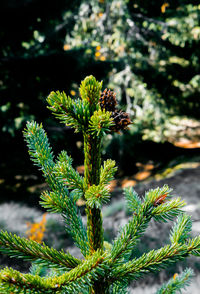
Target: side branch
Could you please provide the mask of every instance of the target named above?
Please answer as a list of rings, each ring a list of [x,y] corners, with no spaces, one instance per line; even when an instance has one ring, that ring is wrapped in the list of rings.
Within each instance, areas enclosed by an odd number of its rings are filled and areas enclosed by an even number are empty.
[[[24,238],[19,237],[10,233],[5,232],[1,231],[0,234],[0,251],[5,253],[12,257],[20,257],[26,260],[34,261],[35,259],[39,263],[44,265],[48,265],[52,267],[59,268],[71,269],[74,268],[82,262],[73,256],[69,252],[65,253],[64,251],[57,251],[56,249],[50,248],[43,243],[43,245],[41,245],[35,241]]]
[[[114,242],[110,255],[110,262],[116,262],[121,261],[124,257],[127,262],[131,253],[137,243],[138,239],[142,236],[152,218],[159,221],[165,221],[168,219],[172,219],[179,214],[180,210],[185,204],[180,198],[177,198],[172,200],[168,200],[171,196],[169,195],[170,191],[166,185],[162,188],[160,188],[153,190],[151,190],[147,193],[143,202],[139,201],[139,200],[136,194],[132,193],[132,206],[135,210],[132,219],[122,228]],[[129,195],[129,203],[131,200],[131,195]],[[130,202],[128,206],[131,206]],[[132,191],[127,191],[130,193]],[[135,207],[137,203],[137,208]]]
[[[60,291],[64,290],[68,293],[76,293],[80,292],[81,287],[85,288],[91,286],[92,280],[98,280],[99,276],[103,274],[106,267],[104,263],[104,256],[101,255],[99,251],[98,251],[89,258],[85,260],[79,265],[75,268],[68,272],[60,276],[51,277],[47,278],[42,278],[36,275],[27,274],[23,274],[15,270],[8,268],[0,272],[0,284],[6,285],[11,287],[14,286],[19,289],[23,289],[25,291],[22,293],[29,293],[30,289],[37,292],[35,293],[57,293]]]
[[[199,254],[200,250],[200,237],[188,240],[187,244],[181,244],[175,243],[177,244],[167,245],[162,248],[157,250],[153,250],[148,253],[144,253],[141,257],[137,259],[133,259],[133,260],[122,265],[118,266],[113,269],[111,274],[114,280],[126,279],[129,281],[134,280],[141,276],[143,273],[147,273],[153,271],[157,271],[177,261],[182,260],[189,255],[194,255]]]
[[[65,220],[68,232],[72,237],[85,256],[86,256],[88,250],[87,245],[87,236],[86,231],[81,218],[80,213],[78,209],[74,200],[70,198],[69,192],[61,180],[55,174],[55,166],[53,153],[52,153],[48,138],[42,126],[34,122],[32,122],[27,124],[27,128],[24,133],[25,138],[27,142],[29,148],[29,152],[35,164],[39,166],[44,174],[45,178],[53,192],[49,192],[43,193],[42,197],[42,201],[43,207],[47,208],[53,212],[61,212]]]

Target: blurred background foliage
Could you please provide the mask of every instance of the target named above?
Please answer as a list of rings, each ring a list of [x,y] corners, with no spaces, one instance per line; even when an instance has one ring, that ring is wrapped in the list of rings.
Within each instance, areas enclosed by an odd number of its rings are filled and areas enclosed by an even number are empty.
[[[130,174],[137,171],[137,162],[146,162],[150,160],[155,163],[164,164],[175,156],[185,153],[174,146],[180,133],[187,129],[188,125],[197,128],[200,111],[199,93],[200,89],[200,4],[195,0],[157,0],[153,1],[125,0],[93,0],[89,1],[79,0],[61,0],[56,2],[51,0],[2,0],[0,4],[1,13],[0,26],[0,127],[1,152],[0,191],[7,194],[2,197],[12,198],[15,192],[18,191],[17,199],[25,197],[23,188],[39,181],[36,169],[31,165],[23,139],[22,132],[26,121],[33,119],[44,124],[56,152],[66,148],[74,159],[75,165],[82,165],[82,139],[78,134],[74,135],[70,129],[60,125],[50,114],[46,107],[45,97],[53,90],[63,90],[75,98],[79,96],[79,83],[87,75],[92,74],[98,79],[103,81],[104,87],[110,88],[117,93],[117,98],[123,109],[130,113],[133,123],[129,131],[122,136],[116,135],[107,137],[105,141],[105,157],[113,157],[120,166],[122,175]]]

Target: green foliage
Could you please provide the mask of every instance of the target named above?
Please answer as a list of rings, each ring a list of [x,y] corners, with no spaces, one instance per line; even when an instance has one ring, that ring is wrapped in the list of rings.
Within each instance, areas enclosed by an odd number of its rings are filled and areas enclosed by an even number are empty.
[[[59,276],[49,277],[42,278],[37,275],[26,274],[22,274],[12,269],[7,268],[0,272],[0,278],[3,283],[2,290],[13,290],[17,289],[23,292],[28,293],[31,289],[33,293],[78,293],[83,290],[87,290],[90,285],[92,280],[96,280],[102,273],[104,268],[107,268],[104,264],[104,259],[102,255],[97,251],[90,257],[85,260],[79,265],[74,269]]]
[[[27,142],[29,149],[29,153],[31,156],[34,163],[39,166],[43,173],[47,182],[52,190],[51,192],[49,191],[44,192],[41,197],[42,201],[41,202],[42,206],[52,212],[57,212],[61,213],[65,221],[67,231],[74,239],[77,245],[82,248],[86,253],[87,249],[87,239],[86,232],[81,219],[80,214],[76,205],[74,199],[70,198],[68,189],[64,185],[62,180],[54,174],[55,172],[56,165],[53,160],[53,156],[46,133],[41,126],[34,122],[27,124],[27,128],[24,133],[25,138]],[[80,244],[80,243],[84,244],[83,249]],[[72,229],[72,223],[74,227]]]
[[[101,207],[103,203],[107,203],[108,202],[110,198],[110,194],[108,190],[109,189],[104,186],[100,185],[97,186],[93,185],[86,191],[85,196],[88,205],[93,208],[94,207],[99,208]]]
[[[90,112],[89,103],[85,100],[83,104],[79,98],[77,101],[72,100],[69,96],[67,97],[65,93],[60,93],[58,90],[55,94],[55,92],[51,92],[47,99],[47,101],[50,105],[49,109],[54,113],[57,118],[67,125],[73,127],[78,132],[88,124],[88,119],[90,116]]]
[[[34,262],[29,273],[22,273],[11,268],[6,268],[0,271],[0,287],[1,293],[15,292],[20,293],[87,293],[110,294],[127,293],[128,285],[131,281],[142,277],[144,273],[155,272],[164,268],[191,255],[200,256],[200,236],[189,238],[192,226],[191,218],[180,209],[186,204],[179,197],[173,198],[171,194],[172,190],[166,185],[161,188],[152,189],[146,192],[143,198],[140,198],[134,190],[130,188],[125,189],[125,196],[127,204],[132,216],[127,224],[122,227],[112,244],[104,242],[103,223],[101,209],[103,204],[108,202],[110,198],[108,184],[113,178],[116,169],[114,160],[107,160],[101,166],[101,149],[103,134],[113,131],[110,116],[110,112],[99,110],[100,89],[101,85],[94,77],[89,76],[81,83],[81,90],[82,100],[73,101],[64,94],[54,93],[47,98],[51,109],[61,121],[72,126],[77,130],[82,131],[84,138],[85,174],[82,178],[72,166],[72,158],[63,150],[55,160],[46,134],[41,124],[34,122],[28,122],[24,134],[32,161],[40,168],[49,186],[49,190],[42,193],[41,198],[41,205],[52,213],[60,213],[64,219],[67,231],[71,236],[83,255],[82,259],[77,259],[68,252],[58,251],[45,245],[1,231],[0,236],[0,250],[10,256],[22,258]],[[149,251],[138,257],[131,256],[140,238],[145,232],[151,219],[162,222],[173,220],[178,217],[170,233],[170,243],[159,249]],[[163,285],[157,293],[175,293],[187,285],[192,275],[192,270],[186,269],[183,273]],[[86,200],[87,231],[83,223],[81,214],[75,202],[80,196]],[[87,111],[83,112],[86,100],[87,106]],[[83,117],[87,112],[87,119]],[[121,126],[126,129],[127,125]]]
[[[89,129],[92,135],[95,136],[101,137],[105,135],[109,130],[113,123],[110,112],[107,112],[104,110],[99,109],[97,112],[96,110],[90,120]]]
[[[101,185],[105,185],[109,184],[110,181],[113,180],[114,176],[115,171],[116,173],[117,167],[115,167],[115,161],[109,159],[106,161],[104,161],[104,165],[102,167],[101,165],[100,179],[100,183]]]
[[[124,189],[124,193],[126,201],[126,204],[129,211],[132,212],[136,211],[140,206],[141,208],[142,203],[141,200],[136,192],[137,191],[134,191],[132,187],[129,187]]]
[[[45,244],[41,245],[35,241],[29,240],[25,238],[21,238],[15,235],[10,234],[6,232],[0,231],[0,246],[1,246],[0,250],[6,254],[12,257],[17,257],[25,259],[23,260],[28,260],[37,262],[38,264],[47,265],[51,267],[58,267],[70,270],[70,269],[76,267],[81,261],[75,258],[68,253],[64,253],[64,251],[58,251],[45,245]]]
[[[192,270],[190,269],[185,269],[182,273],[178,275],[178,274],[176,275],[172,278],[166,283],[162,285],[162,287],[155,293],[158,294],[164,294],[166,293],[175,294],[182,289],[186,287],[190,284],[191,280],[191,279],[193,276],[194,275]]]
[[[182,243],[189,237],[189,233],[190,233],[192,228],[192,224],[191,217],[185,214],[179,214],[177,221],[173,228],[171,232],[170,239],[171,242],[174,243]]]
[[[54,172],[59,180],[63,180],[62,181],[67,187],[75,192],[74,195],[76,195],[76,200],[82,196],[84,192],[84,183],[83,179],[79,174],[72,166],[72,161],[71,157],[68,156],[66,152],[63,151],[58,157],[58,159],[54,169]]]
[[[159,221],[165,221],[169,219],[173,219],[180,212],[180,208],[184,207],[184,202],[179,198],[173,199],[164,203],[162,202],[155,204],[159,199],[163,199],[163,195],[171,191],[166,185],[162,188],[158,188],[154,190],[147,192],[142,203],[134,193],[131,194],[132,200],[131,204],[134,205],[133,218],[122,228],[114,242],[111,252],[111,257],[113,261],[119,261],[119,259],[123,258],[119,263],[123,262],[123,259],[129,259],[132,252],[139,239],[144,233],[149,223],[152,218]],[[137,207],[137,203],[139,204]],[[127,195],[127,189],[126,192]]]
[[[94,106],[98,104],[99,98],[101,91],[102,86],[102,82],[98,82],[95,77],[91,76],[89,76],[83,80],[80,86],[80,94],[83,100],[84,101],[88,101],[89,103],[89,104]]]

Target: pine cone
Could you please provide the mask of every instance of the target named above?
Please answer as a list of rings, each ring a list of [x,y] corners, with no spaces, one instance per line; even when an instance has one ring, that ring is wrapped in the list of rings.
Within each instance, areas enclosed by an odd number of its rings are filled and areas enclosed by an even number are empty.
[[[128,127],[128,125],[132,123],[128,114],[128,113],[121,111],[115,111],[114,113],[113,111],[111,116],[113,119],[115,124],[111,127],[111,130],[117,132],[121,130],[127,129]]]
[[[99,102],[101,109],[105,109],[106,111],[110,111],[114,112],[115,110],[115,108],[117,104],[116,97],[116,93],[115,93],[109,89],[108,91],[107,88],[101,93],[101,95],[99,101]]]

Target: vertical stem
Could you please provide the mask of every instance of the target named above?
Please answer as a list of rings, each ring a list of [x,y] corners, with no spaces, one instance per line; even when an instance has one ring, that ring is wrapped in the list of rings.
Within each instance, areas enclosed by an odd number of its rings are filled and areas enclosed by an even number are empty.
[[[84,147],[85,159],[84,163],[85,169],[85,185],[88,189],[92,185],[98,185],[100,180],[101,155],[101,139],[96,137],[92,137],[89,133],[84,133]],[[98,249],[103,250],[103,236],[102,217],[101,210],[97,208],[92,208],[87,205],[86,207],[87,219],[87,230],[89,245],[90,254],[94,253]]]
[[[101,139],[96,137],[92,137],[89,133],[84,133],[84,147],[85,159],[84,163],[85,167],[85,183],[87,187],[88,187],[94,184],[97,185],[99,184],[100,176],[101,156]]]

